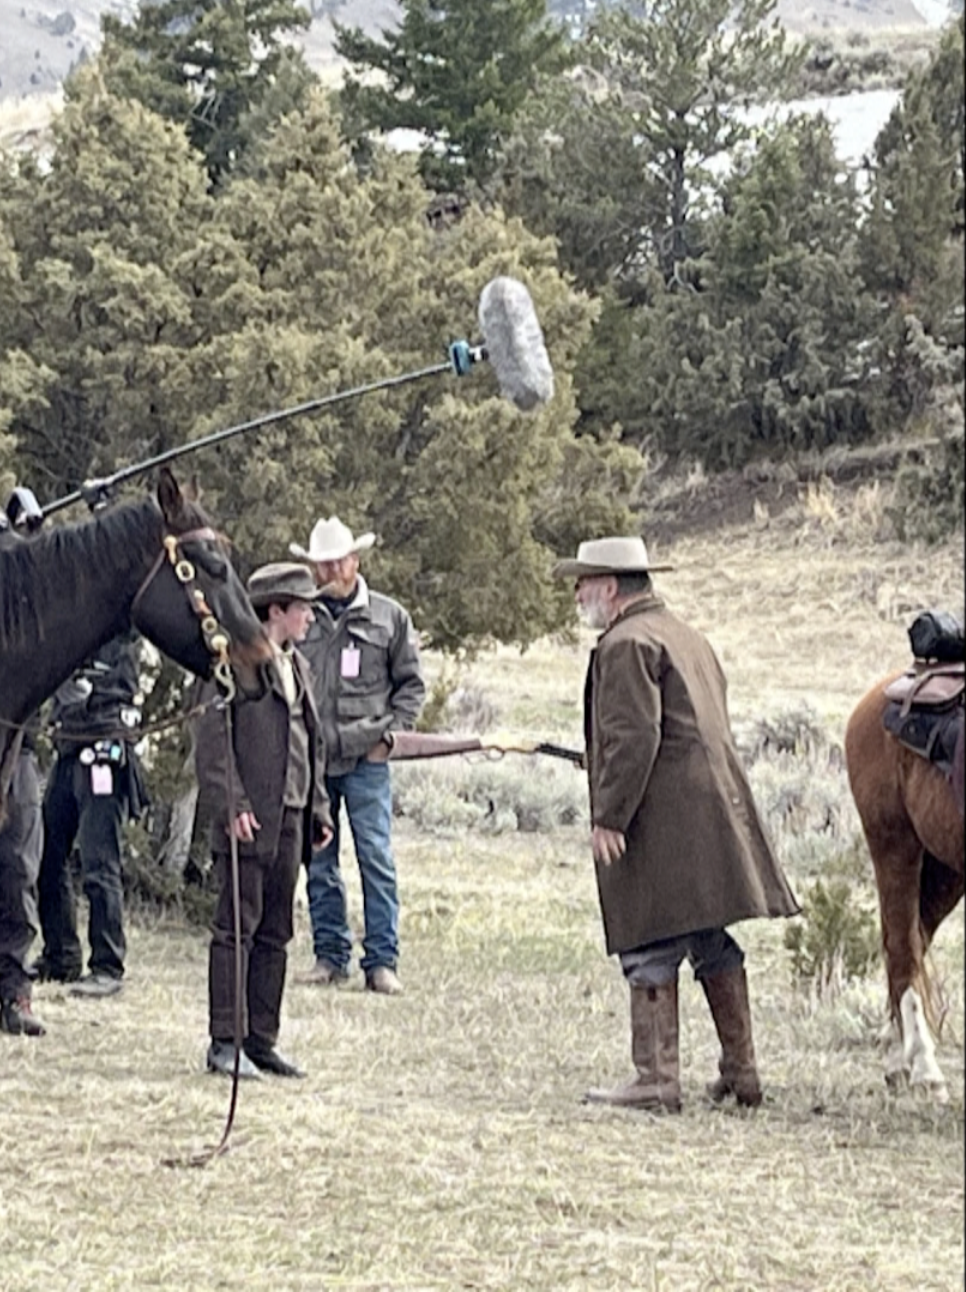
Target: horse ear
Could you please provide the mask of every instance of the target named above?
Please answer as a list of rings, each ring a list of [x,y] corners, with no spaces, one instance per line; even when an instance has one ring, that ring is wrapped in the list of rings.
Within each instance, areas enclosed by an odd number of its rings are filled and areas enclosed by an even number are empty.
[[[184,496],[172,472],[167,467],[163,467],[160,473],[157,491],[158,501],[165,519],[172,525],[184,516]]]
[[[185,499],[193,503],[200,503],[202,499],[202,490],[196,474],[192,474],[182,492]]]

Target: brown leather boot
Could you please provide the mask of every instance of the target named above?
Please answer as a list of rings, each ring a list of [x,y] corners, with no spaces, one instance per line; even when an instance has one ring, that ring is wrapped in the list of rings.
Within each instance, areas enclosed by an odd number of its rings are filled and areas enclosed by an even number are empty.
[[[747,980],[744,968],[740,967],[702,979],[702,986],[706,995],[721,1046],[719,1065],[719,1078],[706,1086],[707,1095],[717,1104],[733,1093],[740,1105],[756,1108],[762,1101],[762,1091],[756,1067]]]
[[[681,1112],[678,1039],[678,983],[674,982],[660,987],[631,987],[632,1058],[638,1075],[630,1082],[612,1089],[593,1088],[585,1096],[585,1101],[652,1111]]]

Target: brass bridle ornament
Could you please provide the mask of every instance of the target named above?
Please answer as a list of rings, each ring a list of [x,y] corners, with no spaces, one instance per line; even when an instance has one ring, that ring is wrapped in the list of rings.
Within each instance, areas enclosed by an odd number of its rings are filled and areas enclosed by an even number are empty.
[[[236,687],[230,661],[230,636],[225,628],[221,625],[207,602],[204,591],[196,582],[197,573],[194,563],[181,551],[181,544],[190,541],[217,541],[217,534],[209,527],[200,527],[178,535],[168,534],[162,540],[162,549],[136,593],[131,606],[131,621],[138,628],[138,608],[166,561],[171,567],[175,578],[183,587],[192,611],[198,618],[200,631],[206,647],[214,659],[212,674],[222,693],[225,704],[234,699]]]

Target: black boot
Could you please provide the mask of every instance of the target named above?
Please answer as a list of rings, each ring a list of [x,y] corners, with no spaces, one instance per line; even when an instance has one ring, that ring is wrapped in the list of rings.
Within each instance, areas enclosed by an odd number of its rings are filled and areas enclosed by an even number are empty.
[[[34,961],[30,967],[30,972],[38,981],[43,982],[53,981],[67,983],[78,981],[82,974],[82,967],[80,963],[68,965],[57,961],[45,954]]]
[[[290,1060],[284,1056],[272,1045],[250,1036],[244,1043],[244,1053],[259,1070],[283,1077],[304,1078],[307,1074]]]

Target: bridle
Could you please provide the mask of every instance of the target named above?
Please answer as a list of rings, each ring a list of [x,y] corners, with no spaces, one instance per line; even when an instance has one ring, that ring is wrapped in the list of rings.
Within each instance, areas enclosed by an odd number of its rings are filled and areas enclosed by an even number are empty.
[[[235,694],[235,684],[229,657],[230,635],[220,623],[208,604],[203,589],[196,583],[196,567],[181,550],[181,544],[190,541],[218,541],[214,530],[207,526],[193,529],[177,535],[169,533],[163,537],[161,549],[138,589],[131,604],[130,617],[135,627],[141,627],[138,621],[138,610],[157,576],[167,563],[171,566],[176,580],[183,586],[190,608],[198,619],[200,631],[206,647],[215,660],[212,674],[222,692],[226,703],[230,703]]]

